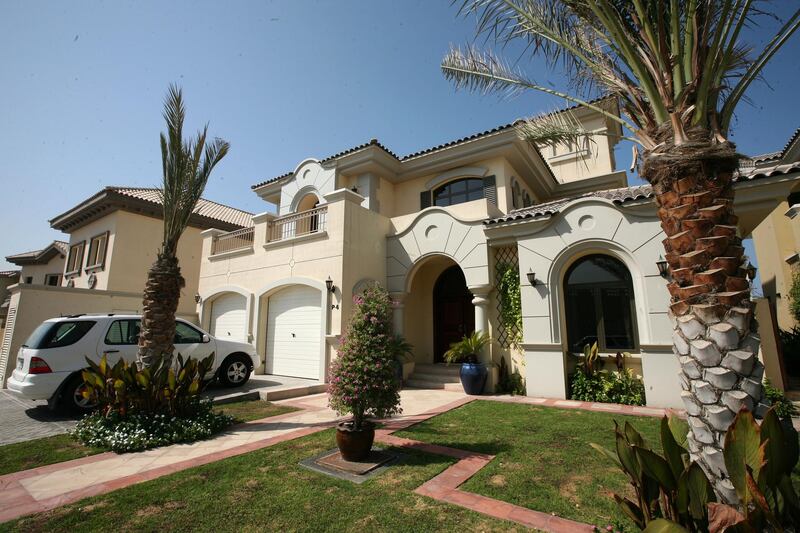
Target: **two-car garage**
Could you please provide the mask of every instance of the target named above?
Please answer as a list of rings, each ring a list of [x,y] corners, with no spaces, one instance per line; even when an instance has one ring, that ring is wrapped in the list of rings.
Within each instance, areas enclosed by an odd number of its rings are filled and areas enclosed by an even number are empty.
[[[323,354],[322,349],[322,325],[321,290],[305,285],[291,285],[262,297],[258,321],[258,335],[265,335],[265,341],[259,344],[266,353],[265,374],[306,378],[318,380],[323,374],[321,367]],[[224,339],[248,342],[248,320],[247,297],[238,293],[228,292],[213,299],[210,304],[209,332]]]

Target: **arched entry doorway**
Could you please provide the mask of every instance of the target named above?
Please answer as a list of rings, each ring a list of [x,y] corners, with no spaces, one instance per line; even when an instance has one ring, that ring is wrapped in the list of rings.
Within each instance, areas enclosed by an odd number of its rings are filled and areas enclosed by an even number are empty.
[[[464,274],[459,266],[451,266],[440,274],[434,286],[433,295],[434,354],[434,363],[440,363],[444,361],[443,356],[451,344],[460,340],[475,329],[475,312],[472,303],[473,296],[467,287]]]
[[[564,286],[568,350],[574,353],[581,353],[585,345],[597,342],[601,352],[634,351],[638,349],[638,343],[634,294],[631,275],[627,267],[620,260],[605,254],[593,254],[582,257],[570,266],[564,277]]]

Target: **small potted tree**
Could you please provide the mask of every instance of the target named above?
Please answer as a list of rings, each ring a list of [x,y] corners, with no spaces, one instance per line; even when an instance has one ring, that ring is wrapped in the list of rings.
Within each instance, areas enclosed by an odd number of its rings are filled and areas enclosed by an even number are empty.
[[[488,369],[484,363],[479,362],[478,355],[481,351],[491,340],[488,334],[484,332],[474,332],[464,337],[460,342],[451,344],[450,349],[444,354],[444,358],[447,363],[461,363],[460,378],[465,393],[471,395],[480,395],[484,388],[488,374]]]
[[[374,424],[371,419],[385,418],[400,412],[399,384],[396,378],[396,349],[393,345],[394,337],[392,332],[390,299],[387,291],[376,284],[371,284],[359,295],[354,297],[354,310],[338,351],[338,356],[331,366],[331,382],[329,388],[329,405],[340,415],[352,414],[351,419],[337,425],[336,441],[342,456],[346,461],[361,461],[369,455],[374,438]]]

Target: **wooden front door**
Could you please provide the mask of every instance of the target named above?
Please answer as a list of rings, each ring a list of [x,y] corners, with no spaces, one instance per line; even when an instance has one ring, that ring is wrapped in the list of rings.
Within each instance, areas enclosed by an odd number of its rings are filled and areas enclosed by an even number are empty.
[[[444,362],[443,355],[449,348],[451,344],[460,340],[466,335],[474,332],[474,308],[472,304],[473,295],[469,292],[462,270],[457,266],[453,266],[444,271],[439,277],[435,284],[433,294],[434,346],[434,363]]]

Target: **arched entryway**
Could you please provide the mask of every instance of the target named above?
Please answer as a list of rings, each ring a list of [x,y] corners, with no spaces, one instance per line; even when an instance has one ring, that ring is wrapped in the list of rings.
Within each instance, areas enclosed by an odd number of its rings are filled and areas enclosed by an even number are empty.
[[[433,359],[435,363],[445,362],[443,356],[451,344],[460,340],[475,329],[475,318],[472,294],[467,287],[465,277],[461,268],[456,265],[448,268],[441,273],[434,284],[433,295],[433,304],[434,346]]]
[[[633,284],[630,272],[623,262],[616,258],[605,254],[592,254],[580,258],[569,267],[564,276],[564,291],[566,318],[567,345],[570,352],[581,353],[585,345],[597,342],[601,352],[638,351],[638,341]]]

